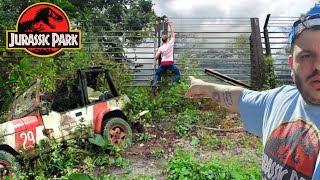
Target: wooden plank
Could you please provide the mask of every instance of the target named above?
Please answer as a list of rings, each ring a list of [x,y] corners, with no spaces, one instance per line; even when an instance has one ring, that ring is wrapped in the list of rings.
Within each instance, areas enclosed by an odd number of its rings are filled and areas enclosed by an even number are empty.
[[[230,77],[217,72],[218,71],[215,71],[211,69],[205,69],[205,73],[209,75],[224,81],[225,82],[226,82],[232,85],[245,87],[246,88],[250,88],[252,87],[248,85],[237,80]]]

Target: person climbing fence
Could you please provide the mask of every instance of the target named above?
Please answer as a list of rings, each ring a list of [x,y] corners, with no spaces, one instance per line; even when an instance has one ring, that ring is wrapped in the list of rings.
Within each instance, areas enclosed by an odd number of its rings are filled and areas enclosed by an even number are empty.
[[[156,50],[156,60],[160,60],[161,57],[161,62],[160,65],[156,71],[154,77],[154,84],[155,88],[158,88],[159,84],[159,77],[164,71],[168,69],[174,73],[175,75],[175,77],[174,84],[179,82],[180,78],[180,73],[178,69],[174,63],[174,56],[173,54],[174,50],[174,46],[175,38],[174,31],[173,27],[172,22],[168,22],[170,30],[171,38],[168,42],[168,37],[167,35],[163,35],[161,39],[162,39],[162,46]],[[162,59],[161,56],[161,54],[162,55]]]

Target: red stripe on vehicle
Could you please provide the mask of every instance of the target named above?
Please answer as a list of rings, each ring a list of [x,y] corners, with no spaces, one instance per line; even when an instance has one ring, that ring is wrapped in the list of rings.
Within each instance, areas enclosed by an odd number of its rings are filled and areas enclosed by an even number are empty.
[[[15,149],[19,149],[21,147],[25,149],[26,148],[33,147],[33,146],[36,142],[36,128],[39,124],[38,120],[36,116],[29,116],[24,118],[23,118],[16,120],[15,120],[12,122],[14,127],[15,133]]]
[[[38,127],[40,123],[36,116],[29,116],[27,117],[26,117],[22,119],[25,125],[26,129],[33,129],[37,127],[37,125]]]
[[[13,124],[15,134],[17,132],[23,131],[25,128],[24,123],[22,119],[17,119],[10,122]]]
[[[100,133],[101,131],[101,127],[104,114],[109,112],[111,111],[106,102],[102,102],[100,103],[94,104],[93,109],[93,120],[94,132],[96,133]]]

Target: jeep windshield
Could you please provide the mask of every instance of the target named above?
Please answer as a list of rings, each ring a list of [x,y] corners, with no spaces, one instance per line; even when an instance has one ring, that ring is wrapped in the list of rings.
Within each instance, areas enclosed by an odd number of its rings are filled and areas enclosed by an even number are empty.
[[[81,83],[79,83],[83,86],[82,88],[84,92],[84,101],[88,104],[94,103],[99,101],[103,101],[119,96],[118,92],[107,69],[103,69],[99,67],[92,67],[94,68],[86,69],[82,69],[79,71]]]
[[[13,107],[12,115],[11,119],[21,118],[25,116],[34,111],[36,102],[37,82],[34,82],[31,86],[17,96],[16,96]]]

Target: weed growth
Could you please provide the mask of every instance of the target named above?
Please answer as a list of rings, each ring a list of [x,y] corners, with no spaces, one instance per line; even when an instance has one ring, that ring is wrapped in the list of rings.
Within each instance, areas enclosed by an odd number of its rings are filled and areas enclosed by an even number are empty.
[[[184,179],[205,180],[209,179],[214,180],[226,179],[227,180],[231,179],[244,180],[250,179],[255,180],[261,179],[260,167],[254,164],[250,167],[244,167],[240,160],[233,158],[228,160],[228,162],[215,159],[205,162],[200,162],[193,157],[193,155],[187,153],[180,150],[178,150],[176,155],[172,158],[168,159],[167,175],[167,179]]]
[[[26,154],[21,157],[24,166],[20,175],[19,179],[37,179],[62,178],[79,173],[84,173],[92,177],[103,176],[109,173],[109,167],[113,165],[121,167],[128,165],[128,161],[122,158],[120,148],[113,146],[111,142],[104,140],[100,134],[93,135],[92,128],[86,127],[81,123],[77,128],[76,138],[63,141],[64,142],[57,142],[53,140],[49,141],[43,141],[38,145],[37,150],[38,156],[31,160],[29,154],[21,152],[20,154]],[[87,139],[88,136],[92,138]]]

